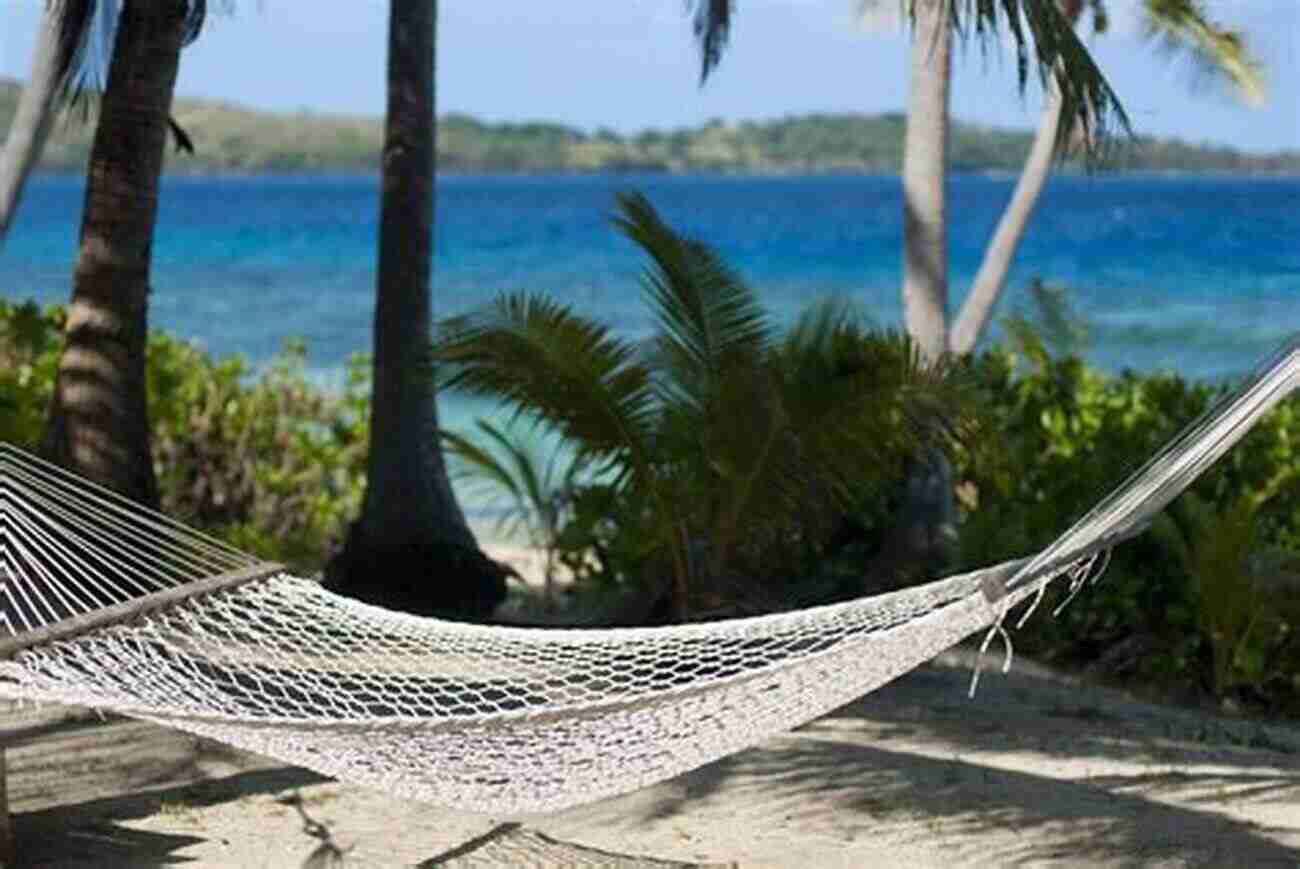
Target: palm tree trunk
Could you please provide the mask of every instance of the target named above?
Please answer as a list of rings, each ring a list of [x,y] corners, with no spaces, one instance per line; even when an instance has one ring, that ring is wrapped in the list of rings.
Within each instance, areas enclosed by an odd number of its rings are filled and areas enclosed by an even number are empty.
[[[904,268],[902,293],[906,329],[929,360],[937,359],[947,348],[947,270],[946,183],[951,51],[950,0],[915,0],[909,108],[905,134],[902,179],[904,202]]]
[[[429,367],[431,340],[431,288],[436,142],[435,90],[436,0],[390,0],[388,98],[383,158],[368,476],[361,517],[353,525],[343,549],[329,567],[330,582],[351,595],[397,608],[425,612],[456,612],[487,616],[505,594],[503,573],[481,554],[452,491],[440,448],[433,381]]]
[[[85,0],[50,0],[46,5],[37,38],[29,81],[24,88],[0,155],[0,242],[6,237],[27,180],[39,159],[51,131],[58,107],[59,97],[75,46],[79,43],[89,16]]]
[[[1052,169],[1058,132],[1063,116],[1063,103],[1057,83],[1053,80],[1047,85],[1045,102],[1039,125],[1027,159],[1007,207],[1004,211],[950,336],[949,350],[961,356],[972,351],[986,326],[1001,293],[1014,256]]]
[[[909,105],[905,133],[902,178],[904,201],[904,269],[902,294],[906,329],[927,362],[937,361],[947,351],[947,282],[948,268],[946,202],[947,154],[952,33],[951,0],[915,0]],[[882,573],[919,568],[928,572],[947,565],[956,536],[951,464],[941,452],[932,449],[917,458],[907,475],[897,522],[888,538],[880,567]],[[868,574],[868,583],[880,577],[890,582],[894,576],[873,577],[874,570]]]
[[[122,9],[90,158],[79,253],[74,272],[74,288],[43,451],[56,462],[138,501],[156,506],[158,498],[150,451],[145,386],[145,363],[150,263],[169,113],[179,61],[187,4],[182,0],[157,0],[147,3],[125,3]]]
[[[436,115],[434,82],[437,0],[393,0],[390,26],[386,135],[384,148],[376,307],[374,323],[374,388],[367,495],[361,521],[368,539],[403,544],[429,540],[466,546],[476,545],[451,491],[437,436],[436,404],[428,367],[431,338],[431,283],[434,207]]]

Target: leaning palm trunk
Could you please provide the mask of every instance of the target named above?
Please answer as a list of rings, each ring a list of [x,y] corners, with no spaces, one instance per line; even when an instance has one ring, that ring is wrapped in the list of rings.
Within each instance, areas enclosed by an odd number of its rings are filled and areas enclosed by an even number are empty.
[[[66,327],[66,343],[59,367],[43,450],[56,462],[144,504],[157,504],[157,487],[151,462],[145,388],[145,362],[150,263],[169,112],[183,38],[187,6],[184,0],[158,0],[150,3],[127,3],[122,10],[90,158],[79,253],[74,273],[74,289]]]
[[[1051,79],[1046,88],[1046,98],[1039,125],[1028,156],[1010,200],[1002,215],[971,288],[949,337],[949,351],[962,356],[972,351],[991,317],[1004,285],[1014,257],[1052,169],[1058,134],[1063,115],[1063,103],[1057,83]]]
[[[48,0],[38,33],[30,78],[23,91],[0,156],[0,242],[5,238],[21,199],[26,182],[39,159],[52,128],[72,54],[84,36],[84,25],[87,20],[85,0]]]

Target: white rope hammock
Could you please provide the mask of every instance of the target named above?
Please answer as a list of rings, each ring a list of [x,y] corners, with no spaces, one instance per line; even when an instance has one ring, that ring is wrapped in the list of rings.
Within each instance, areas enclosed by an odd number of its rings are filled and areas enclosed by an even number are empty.
[[[395,613],[341,597],[111,494],[7,445],[0,444],[0,696],[24,700],[81,704],[159,722],[343,779],[446,806],[512,816],[551,811],[632,790],[671,777],[811,720],[897,677],[973,633],[999,631],[1008,610],[1063,575],[1080,588],[1108,547],[1135,533],[1300,382],[1299,335],[1242,386],[1194,424],[1058,540],[1030,558],[854,602],[754,618],[648,629],[554,630],[477,626]]]

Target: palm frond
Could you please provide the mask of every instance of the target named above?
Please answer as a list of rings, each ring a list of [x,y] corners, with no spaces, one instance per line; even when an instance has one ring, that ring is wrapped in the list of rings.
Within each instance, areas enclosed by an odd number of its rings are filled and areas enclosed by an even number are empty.
[[[693,15],[693,31],[700,49],[701,59],[701,70],[700,81],[701,87],[720,61],[730,35],[734,11],[733,0],[687,0],[687,11]]]
[[[638,348],[632,343],[613,336],[608,328],[578,316],[567,307],[542,296],[519,293],[502,296],[478,311],[442,322],[433,352],[439,373],[438,388],[458,390],[471,395],[498,399],[521,414],[543,420],[589,454],[603,457],[624,456],[635,466],[645,466],[656,403],[648,372],[637,362]]]
[[[504,497],[507,508],[498,516],[497,531],[513,538],[523,529],[536,544],[549,541],[557,534],[566,503],[586,467],[579,456],[564,462],[563,442],[546,445],[544,432],[534,425],[530,431],[521,431],[516,424],[503,429],[489,420],[480,419],[476,421],[477,438],[446,430],[441,433],[444,445],[454,462],[454,475],[457,480],[477,487],[489,503],[497,503]]]
[[[818,300],[805,309],[788,329],[783,340],[784,352],[791,357],[807,359],[822,358],[833,352],[838,338],[846,334],[861,334],[866,324],[866,317],[859,305],[847,297],[840,295],[831,295]]]
[[[1019,88],[1024,92],[1033,71],[1042,84],[1054,79],[1062,99],[1065,122],[1061,125],[1057,141],[1057,149],[1064,154],[1077,142],[1082,143],[1085,157],[1091,162],[1103,157],[1117,127],[1125,136],[1132,136],[1131,123],[1117,95],[1074,30],[1074,22],[1059,9],[1057,0],[932,0],[936,2],[948,2],[954,31],[960,38],[973,38],[987,47],[1002,38],[1004,32],[1009,33],[1014,43]],[[908,8],[914,13],[916,0],[912,0]]]
[[[115,22],[119,0],[46,0],[48,9],[62,8],[58,40],[58,53],[55,64],[56,74],[64,100],[70,103],[81,89],[81,81],[94,70],[101,69],[99,64],[91,64],[88,58],[89,50],[98,47],[104,60],[103,69],[112,42],[101,45],[91,39],[94,22],[105,18]]]
[[[63,98],[67,104],[80,107],[84,113],[89,111],[88,97],[105,86],[120,14],[126,0],[47,0],[47,4],[60,4],[67,7],[60,35],[59,77],[63,84]],[[199,37],[210,11],[209,0],[187,0],[182,33],[182,44],[188,46]],[[229,13],[234,7],[233,0],[218,0],[221,11]]]
[[[1145,35],[1168,55],[1189,57],[1197,76],[1229,81],[1245,101],[1252,105],[1262,104],[1265,94],[1265,86],[1260,66],[1247,49],[1245,38],[1240,32],[1224,28],[1213,20],[1201,0],[1144,0],[1142,10]]]
[[[656,366],[666,374],[659,386],[704,412],[729,368],[738,362],[746,364],[766,350],[773,328],[754,291],[706,244],[680,235],[662,220],[648,200],[640,193],[624,193],[616,196],[620,213],[614,218],[615,225],[647,254],[652,264],[643,277],[643,285],[659,330],[654,343]]]

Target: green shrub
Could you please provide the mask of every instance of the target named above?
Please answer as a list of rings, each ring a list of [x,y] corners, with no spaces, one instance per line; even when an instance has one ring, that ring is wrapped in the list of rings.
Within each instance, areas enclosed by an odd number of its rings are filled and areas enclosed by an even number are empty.
[[[44,311],[33,302],[15,303],[0,299],[0,440],[31,450],[36,447],[43,432],[46,413],[52,396],[65,311],[62,307],[52,307]]]
[[[259,374],[237,355],[215,361],[188,343],[157,332],[148,341],[147,382],[153,453],[163,511],[260,556],[285,562],[302,573],[321,568],[334,541],[361,506],[367,446],[368,366],[360,357],[353,362],[342,394],[332,394],[312,383],[305,373],[305,350],[301,344],[291,344]],[[42,312],[34,303],[14,304],[0,300],[0,439],[30,450],[38,447],[56,375],[64,311],[56,306]]]
[[[1017,639],[1017,646],[1032,654],[1073,664],[1119,668],[1126,675],[1187,691],[1268,695],[1273,706],[1294,703],[1298,685],[1282,686],[1279,674],[1300,672],[1300,651],[1295,640],[1300,620],[1289,614],[1256,629],[1241,653],[1225,656],[1223,624],[1240,626],[1239,615],[1228,611],[1252,594],[1252,564],[1266,551],[1293,558],[1300,550],[1300,489],[1291,473],[1300,463],[1300,397],[1292,397],[1254,427],[1241,443],[1207,472],[1169,512],[1176,518],[1191,510],[1184,502],[1204,505],[1194,533],[1189,520],[1178,519],[1191,535],[1180,549],[1172,534],[1146,534],[1117,548],[1106,576],[1059,616],[1032,618]],[[964,511],[961,538],[963,562],[972,567],[1027,553],[1048,543],[1210,404],[1221,389],[1165,373],[1102,375],[1074,355],[1052,356],[1041,342],[1020,334],[1018,342],[989,351],[972,364],[993,416],[987,449],[965,451],[957,464]],[[1216,532],[1214,522],[1230,523],[1240,504],[1266,490],[1273,495],[1251,511],[1235,567],[1219,569],[1210,580],[1182,550],[1204,545]],[[1281,613],[1284,591],[1274,583],[1260,604]],[[1049,594],[1049,612],[1065,592],[1055,587]]]

